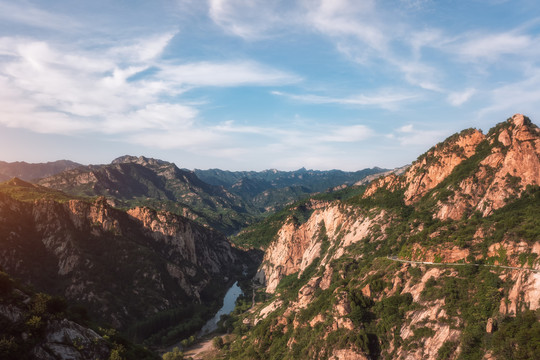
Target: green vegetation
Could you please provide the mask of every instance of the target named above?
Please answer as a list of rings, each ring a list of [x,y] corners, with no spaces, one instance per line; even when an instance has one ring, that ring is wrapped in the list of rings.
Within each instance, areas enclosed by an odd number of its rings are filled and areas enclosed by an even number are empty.
[[[184,354],[180,351],[178,347],[176,347],[170,352],[165,353],[162,357],[163,360],[183,360],[184,358]]]
[[[291,222],[297,225],[299,225],[307,221],[313,212],[308,201],[300,201],[276,213],[269,216],[265,219],[255,224],[248,227],[230,240],[236,245],[243,248],[250,248],[265,249],[275,238],[280,228],[287,222]]]
[[[44,342],[52,323],[61,323],[65,318],[87,327],[90,327],[103,337],[103,340],[84,345],[75,340],[70,344],[75,350],[100,353],[104,346],[110,354],[110,359],[120,358],[126,360],[134,359],[149,360],[155,360],[159,358],[143,347],[135,345],[124,338],[115,329],[101,328],[90,322],[86,313],[80,306],[72,306],[60,297],[56,297],[43,293],[37,293],[13,280],[5,273],[0,271],[0,305],[10,308],[15,316],[7,317],[0,313],[0,358],[8,360],[12,359],[22,360],[35,358],[31,351],[35,346]]]
[[[161,312],[149,318],[143,320],[136,323],[127,330],[127,336],[136,342],[145,344],[149,346],[167,346],[179,341],[179,339],[186,338],[195,333],[203,326],[208,319],[209,314],[215,313],[218,309],[217,302],[213,306],[198,304],[189,304],[181,308]]]
[[[65,193],[41,186],[25,182],[19,179],[13,179],[0,184],[0,193],[5,194],[14,199],[26,202],[32,202],[43,199],[51,200],[62,203],[74,199],[85,199],[89,200],[91,199],[73,196],[65,194]]]
[[[498,330],[493,337],[493,352],[498,359],[513,359],[520,360],[533,359],[537,358],[540,353],[540,310],[533,311],[527,310],[514,317],[507,317],[502,320]]]

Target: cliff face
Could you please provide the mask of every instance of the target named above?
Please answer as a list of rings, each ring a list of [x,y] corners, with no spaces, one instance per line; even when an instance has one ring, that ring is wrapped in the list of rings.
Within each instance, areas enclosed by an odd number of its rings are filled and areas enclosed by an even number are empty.
[[[18,289],[14,291],[3,286],[0,298],[0,319],[2,323],[2,345],[0,353],[3,359],[17,359],[28,358],[49,360],[64,359],[75,359],[80,360],[102,358],[108,358],[113,347],[101,336],[94,331],[69,320],[47,312],[47,307],[43,306],[40,310],[39,304],[47,305],[39,300],[43,298],[43,294],[30,296]],[[2,272],[3,280],[7,279]]]
[[[290,220],[278,231],[276,240],[266,250],[257,278],[260,282],[265,284],[266,292],[273,293],[283,277],[293,274],[302,274],[307,267],[318,261],[324,266],[343,255],[346,248],[366,238],[370,232],[370,228],[376,224],[383,223],[387,218],[384,210],[370,216],[359,214],[351,216],[354,212],[354,208],[341,206],[337,203],[330,203],[320,202],[315,205],[316,209],[306,222],[302,224],[296,224]],[[326,252],[330,248],[334,249],[332,253]]]
[[[232,248],[224,236],[180,216],[165,212],[159,212],[145,208],[134,208],[127,213],[110,207],[103,197],[93,203],[77,200],[71,200],[63,203],[41,199],[31,203],[18,201],[0,193],[0,266],[15,277],[28,281],[38,288],[87,305],[93,314],[117,327],[124,328],[139,319],[192,302],[207,302],[217,297],[234,275],[242,272],[244,261],[240,252]]]
[[[490,342],[498,336],[498,325],[511,323],[519,313],[537,311],[533,316],[540,317],[540,230],[538,223],[540,200],[540,130],[524,116],[517,115],[497,126],[484,135],[476,130],[467,130],[432,148],[401,175],[392,174],[374,181],[363,194],[346,201],[312,201],[307,203],[311,211],[306,219],[299,221],[294,207],[279,228],[267,249],[256,279],[263,284],[268,300],[245,314],[244,323],[254,327],[244,338],[230,345],[229,354],[240,357],[248,353],[252,333],[284,345],[272,345],[256,342],[252,351],[269,354],[282,353],[313,359],[358,358],[409,359],[455,359],[459,356],[466,358],[504,358],[501,342]]]

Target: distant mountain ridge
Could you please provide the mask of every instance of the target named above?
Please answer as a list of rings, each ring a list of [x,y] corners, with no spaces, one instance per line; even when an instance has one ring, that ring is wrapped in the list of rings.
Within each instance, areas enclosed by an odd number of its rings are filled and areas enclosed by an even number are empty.
[[[247,180],[256,181],[274,188],[281,188],[300,185],[310,189],[314,192],[319,192],[337,186],[345,184],[353,184],[369,175],[381,173],[389,170],[376,167],[352,172],[348,172],[340,170],[308,170],[303,168],[293,171],[283,171],[272,169],[261,171],[229,171],[217,169],[213,169],[205,170],[195,169],[194,172],[200,179],[210,184],[219,185],[223,186],[227,188],[232,188],[240,182]]]
[[[274,169],[266,170],[258,172],[254,171],[228,171],[217,169],[202,170],[194,169],[195,174],[202,180],[211,184],[224,186],[229,191],[243,197],[246,201],[250,201],[253,205],[264,212],[275,211],[299,199],[319,192],[323,192],[339,186],[350,185],[360,182],[367,177],[375,177],[389,170],[375,167],[352,172],[347,172],[339,170],[308,170],[304,168],[294,171],[281,171]]]
[[[286,172],[277,170],[234,172],[216,169],[192,171],[178,168],[174,163],[146,157],[125,155],[114,159],[110,164],[82,166],[62,172],[38,181],[40,185],[76,196],[106,196],[114,206],[127,207],[142,205],[174,212],[198,221],[226,234],[233,234],[262,216],[308,195],[346,184],[353,184],[367,176],[383,172],[385,169],[373,168],[350,173],[337,170],[321,171],[301,169],[297,171]]]
[[[45,177],[51,176],[66,170],[73,169],[83,165],[69,160],[58,160],[58,161],[43,163],[12,162],[0,161],[0,181],[5,181],[15,177],[19,178],[26,181],[36,180]]]

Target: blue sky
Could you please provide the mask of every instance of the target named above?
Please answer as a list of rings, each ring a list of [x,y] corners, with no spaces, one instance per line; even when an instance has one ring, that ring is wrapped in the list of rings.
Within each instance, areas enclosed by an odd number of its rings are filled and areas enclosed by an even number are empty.
[[[0,160],[38,162],[68,159],[87,164],[107,163],[124,154],[149,156],[166,160],[186,168],[219,168],[232,170],[295,169],[299,168],[355,170],[373,166],[392,168],[409,163],[431,146],[463,128],[474,127],[485,130],[516,113],[524,113],[538,124],[540,113],[540,5],[537,0],[378,0],[207,0],[94,0],[0,1]]]

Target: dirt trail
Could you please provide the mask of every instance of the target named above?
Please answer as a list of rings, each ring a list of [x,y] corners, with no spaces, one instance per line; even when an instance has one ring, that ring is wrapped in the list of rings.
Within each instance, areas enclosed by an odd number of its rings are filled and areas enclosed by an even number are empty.
[[[187,358],[191,357],[195,360],[199,360],[204,358],[202,356],[206,353],[213,351],[214,349],[212,341],[213,341],[214,337],[210,337],[202,340],[196,344],[189,348],[184,352],[184,356]]]

